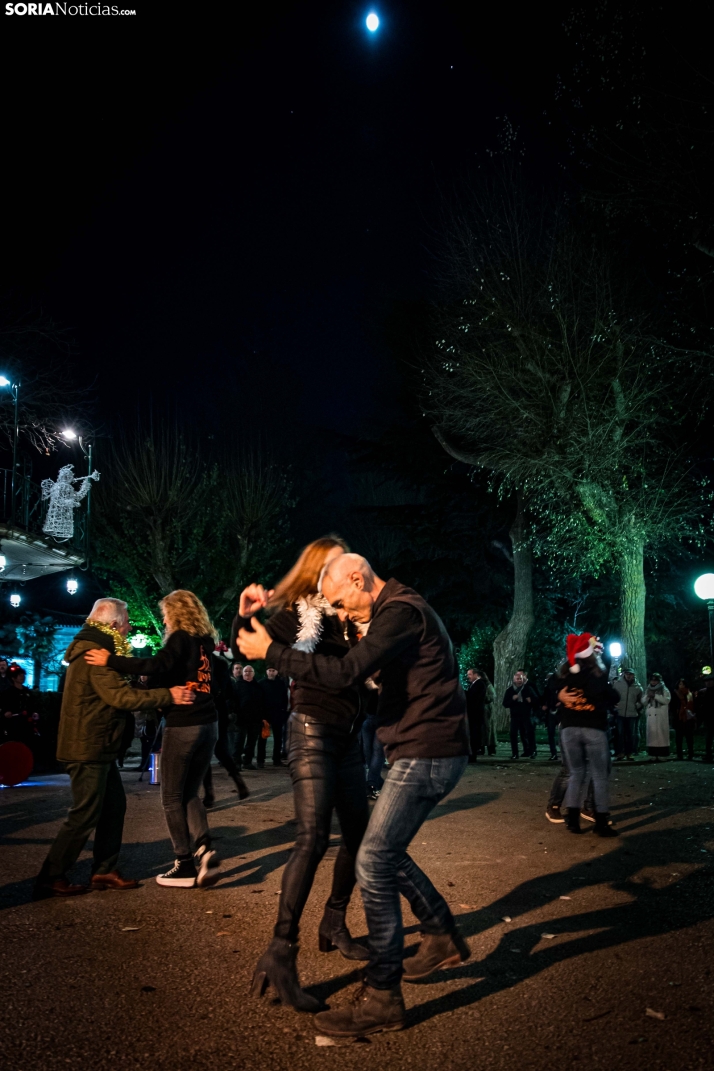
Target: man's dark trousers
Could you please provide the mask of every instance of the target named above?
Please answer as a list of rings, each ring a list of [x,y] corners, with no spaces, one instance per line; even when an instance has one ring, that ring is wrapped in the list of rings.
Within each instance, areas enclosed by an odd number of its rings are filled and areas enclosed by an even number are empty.
[[[106,874],[116,869],[122,841],[126,801],[120,774],[115,761],[107,763],[74,762],[65,764],[70,777],[73,805],[52,846],[43,867],[44,872],[52,881],[63,876],[76,862],[94,829],[92,874]]]

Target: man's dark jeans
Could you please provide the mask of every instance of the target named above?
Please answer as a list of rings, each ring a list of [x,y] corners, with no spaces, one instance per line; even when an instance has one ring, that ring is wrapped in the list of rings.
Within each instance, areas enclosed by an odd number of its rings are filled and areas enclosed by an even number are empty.
[[[255,755],[262,728],[262,721],[254,721],[246,722],[238,722],[237,728],[235,749],[233,758],[238,766],[251,764]]]
[[[342,834],[342,842],[335,860],[329,906],[339,910],[347,908],[355,883],[355,860],[369,817],[359,734],[346,732],[295,712],[288,721],[288,765],[293,786],[295,811],[298,827],[296,841],[283,872],[278,918],[274,931],[276,937],[297,941],[301,915],[311,889],[317,868],[329,845],[332,817],[336,810]]]
[[[511,711],[510,724],[510,740],[513,759],[518,757],[518,738],[520,733],[523,757],[528,757],[531,753],[531,719],[529,709],[521,711]],[[523,707],[527,706],[524,702]]]
[[[374,716],[368,716],[363,723],[361,731],[362,748],[364,761],[368,768],[366,782],[369,787],[380,791],[384,783],[382,773],[384,767],[384,749],[376,734],[377,720]]]
[[[122,840],[126,801],[120,774],[115,761],[108,763],[66,763],[66,769],[70,778],[73,804],[51,847],[43,867],[43,873],[52,880],[64,875],[77,860],[93,829],[94,833],[92,873],[109,873],[116,869]]]
[[[188,858],[197,847],[211,842],[204,804],[198,794],[210,764],[217,738],[216,721],[207,724],[187,726],[168,726],[164,732],[162,746],[161,779],[161,799],[167,825],[176,858]]]
[[[456,786],[467,764],[468,756],[437,759],[399,759],[390,768],[357,857],[357,878],[362,894],[369,931],[370,960],[364,975],[368,985],[377,989],[389,989],[399,984],[403,971],[404,940],[400,894],[406,898],[426,934],[443,934],[453,931],[455,923],[447,903],[428,878],[407,853],[408,846],[431,811]]]
[[[557,750],[557,727],[559,723],[559,715],[551,711],[547,711],[545,716],[550,754],[552,758],[556,758],[558,753]]]
[[[618,754],[623,754],[627,756],[631,756],[637,752],[637,729],[638,721],[637,717],[626,717],[617,714],[617,737],[616,750]]]
[[[679,759],[683,759],[683,749],[684,741],[686,740],[688,752],[688,758],[693,760],[694,754],[694,742],[695,720],[692,718],[684,722],[677,720],[674,724],[677,755]]]

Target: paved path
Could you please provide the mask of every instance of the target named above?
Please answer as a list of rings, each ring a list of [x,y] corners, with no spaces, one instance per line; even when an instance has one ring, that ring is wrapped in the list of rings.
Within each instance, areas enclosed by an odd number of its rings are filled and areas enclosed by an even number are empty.
[[[29,902],[31,882],[69,801],[66,777],[39,779],[38,785],[0,791],[0,1061],[3,1071],[133,1069],[290,1071],[300,1068],[450,1069],[534,1069],[593,1068],[676,1071],[713,1066],[714,876],[714,767],[685,763],[620,766],[613,773],[613,810],[623,837],[605,842],[590,832],[578,838],[544,820],[544,808],[554,767],[540,763],[470,765],[455,793],[438,808],[413,844],[413,853],[450,900],[474,954],[468,963],[425,984],[405,986],[409,1029],[340,1047],[319,1047],[312,1018],[249,996],[250,971],[271,934],[281,874],[295,831],[287,771],[248,772],[253,795],[239,804],[223,771],[216,772],[217,805],[210,818],[224,862],[224,878],[211,890],[167,890],[151,879],[171,858],[156,789],[124,773],[128,802],[123,867],[145,881],[136,893],[103,892],[67,901]],[[345,959],[318,953],[316,931],[329,886],[331,848],[305,913],[300,964],[303,983],[332,1003],[342,1001],[359,975]],[[354,933],[366,932],[358,895],[348,917]],[[86,858],[77,873],[89,875]]]

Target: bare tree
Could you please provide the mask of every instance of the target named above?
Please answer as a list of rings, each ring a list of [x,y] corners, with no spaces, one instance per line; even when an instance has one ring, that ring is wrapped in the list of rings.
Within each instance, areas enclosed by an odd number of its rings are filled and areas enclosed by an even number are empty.
[[[37,450],[47,453],[55,449],[65,428],[79,421],[86,430],[88,425],[90,385],[78,386],[72,374],[70,345],[66,333],[51,318],[36,310],[18,312],[6,297],[0,304],[0,373],[12,384],[19,384],[18,403],[18,438]],[[0,392],[0,439],[9,445],[13,440],[15,428],[15,413],[10,392]]]
[[[622,633],[628,657],[642,675],[646,672],[644,552],[694,532],[699,498],[691,481],[683,445],[683,426],[693,415],[684,400],[708,355],[679,350],[655,334],[646,316],[631,311],[635,303],[619,279],[616,290],[607,258],[568,226],[557,208],[533,211],[520,183],[512,177],[494,184],[450,225],[445,263],[455,297],[436,311],[437,345],[425,368],[427,383],[425,404],[435,424],[437,437],[451,454],[492,473],[499,490],[519,493],[519,513],[527,504],[541,532],[535,546],[566,564],[574,575],[594,575],[607,564],[615,568],[620,577]],[[521,636],[532,618],[525,586],[531,582],[526,555],[514,604],[520,605]],[[509,648],[504,635],[496,679],[505,681],[526,645]],[[518,520],[512,531],[514,554],[527,541],[524,525]]]

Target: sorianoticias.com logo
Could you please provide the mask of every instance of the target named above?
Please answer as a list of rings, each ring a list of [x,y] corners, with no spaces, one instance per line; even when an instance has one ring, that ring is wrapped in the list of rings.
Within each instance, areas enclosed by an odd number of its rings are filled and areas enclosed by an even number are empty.
[[[137,11],[130,9],[121,9],[117,6],[98,3],[92,3],[72,4],[55,2],[5,3],[5,16],[61,16],[135,16]]]

